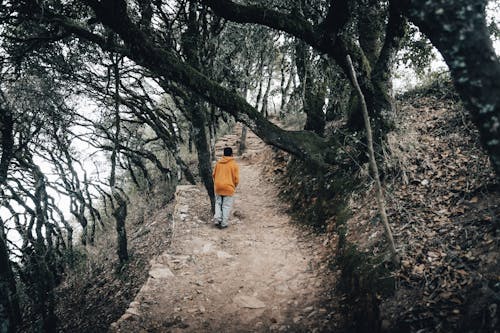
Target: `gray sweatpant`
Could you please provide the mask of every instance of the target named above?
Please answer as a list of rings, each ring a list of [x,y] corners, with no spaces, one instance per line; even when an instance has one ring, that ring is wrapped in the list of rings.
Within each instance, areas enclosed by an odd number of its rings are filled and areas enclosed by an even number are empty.
[[[214,217],[215,223],[219,224],[219,222],[221,226],[226,226],[228,225],[228,221],[232,206],[234,202],[234,197],[232,196],[224,196],[216,195],[215,209],[215,213]]]

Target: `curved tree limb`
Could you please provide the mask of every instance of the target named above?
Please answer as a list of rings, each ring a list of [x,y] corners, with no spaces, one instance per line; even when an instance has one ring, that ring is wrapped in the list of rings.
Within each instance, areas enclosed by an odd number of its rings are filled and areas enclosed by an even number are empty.
[[[129,51],[129,57],[137,63],[156,73],[157,75],[166,77],[187,87],[208,101],[224,110],[235,117],[235,119],[245,124],[267,143],[275,146],[314,164],[321,167],[326,167],[328,162],[325,158],[324,154],[328,147],[327,142],[311,132],[305,131],[286,131],[271,123],[241,97],[218,84],[182,61],[171,51],[155,46],[151,40],[135,25],[127,15],[126,8],[124,1],[108,1],[99,2],[89,1],[99,20],[120,35]]]

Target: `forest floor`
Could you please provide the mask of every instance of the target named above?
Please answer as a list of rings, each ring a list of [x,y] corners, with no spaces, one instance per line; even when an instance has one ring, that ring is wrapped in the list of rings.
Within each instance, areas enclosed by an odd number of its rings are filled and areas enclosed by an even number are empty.
[[[229,228],[221,230],[213,225],[208,199],[203,187],[187,185],[177,187],[173,218],[173,233],[171,246],[161,255],[152,260],[148,279],[122,317],[110,326],[112,332],[266,332],[273,331],[296,332],[319,331],[332,315],[327,308],[321,306],[328,288],[330,274],[320,261],[319,248],[320,241],[312,234],[291,224],[284,207],[277,198],[278,190],[262,176],[262,167],[273,154],[258,137],[249,131],[246,154],[236,159],[240,166],[240,184],[235,195],[235,202]],[[216,151],[220,153],[224,146],[232,146],[235,152],[238,135],[227,135],[219,140]]]

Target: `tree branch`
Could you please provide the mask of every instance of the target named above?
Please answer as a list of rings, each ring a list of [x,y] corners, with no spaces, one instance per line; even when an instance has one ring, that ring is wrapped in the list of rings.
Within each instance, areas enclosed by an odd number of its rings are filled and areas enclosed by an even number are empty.
[[[150,39],[136,26],[126,14],[119,9],[107,10],[110,2],[115,4],[116,0],[101,1],[100,5],[93,6],[97,16],[107,26],[120,35],[129,50],[129,57],[138,64],[143,66],[160,76],[166,77],[185,86],[198,94],[203,98],[224,110],[246,125],[267,143],[271,144],[315,165],[323,167],[327,165],[324,154],[328,147],[326,142],[313,133],[306,131],[295,132],[283,130],[270,122],[238,95],[221,86],[182,61],[172,52],[154,45]]]
[[[234,22],[241,23],[254,23],[264,25],[274,29],[286,32],[296,37],[303,39],[308,43],[312,45],[318,45],[319,41],[318,36],[320,36],[314,27],[303,17],[296,14],[288,14],[262,7],[253,5],[243,5],[237,4],[232,1],[224,0],[202,0],[201,2],[207,5],[218,15]]]

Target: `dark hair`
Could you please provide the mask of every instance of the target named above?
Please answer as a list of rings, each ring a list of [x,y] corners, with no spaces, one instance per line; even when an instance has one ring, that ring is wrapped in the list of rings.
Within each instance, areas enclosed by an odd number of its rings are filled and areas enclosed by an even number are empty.
[[[225,147],[223,151],[223,155],[226,156],[232,156],[233,154],[232,148],[228,147]]]

